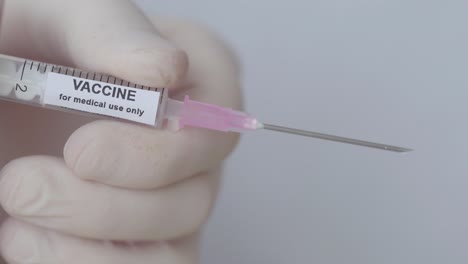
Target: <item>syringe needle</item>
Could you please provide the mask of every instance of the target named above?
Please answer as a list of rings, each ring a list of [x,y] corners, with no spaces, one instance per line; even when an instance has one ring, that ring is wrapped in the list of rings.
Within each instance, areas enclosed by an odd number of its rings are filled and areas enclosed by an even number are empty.
[[[396,152],[408,152],[413,150],[405,148],[400,147],[377,143],[342,137],[314,132],[285,127],[278,126],[269,124],[262,124],[259,128],[280,132],[287,133],[304,136],[322,139],[332,141],[350,144],[379,149],[384,150]]]

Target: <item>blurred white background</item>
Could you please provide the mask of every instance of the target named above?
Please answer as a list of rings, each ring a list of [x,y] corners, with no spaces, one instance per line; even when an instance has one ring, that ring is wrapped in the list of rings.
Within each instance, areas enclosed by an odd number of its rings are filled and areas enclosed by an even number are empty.
[[[415,148],[415,152],[405,155],[268,132],[247,133],[227,165],[223,192],[206,231],[202,263],[215,264],[345,263],[349,264],[468,263],[468,43],[468,0],[299,0],[283,1],[261,0],[234,0],[164,1],[139,0],[147,13],[195,18],[214,28],[229,41],[241,57],[244,67],[244,88],[248,111],[268,122]]]

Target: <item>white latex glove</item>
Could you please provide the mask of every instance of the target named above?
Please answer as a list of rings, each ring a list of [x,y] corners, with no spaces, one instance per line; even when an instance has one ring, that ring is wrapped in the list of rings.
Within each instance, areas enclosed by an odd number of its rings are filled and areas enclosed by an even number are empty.
[[[222,161],[232,150],[238,140],[237,135],[189,128],[177,133],[113,121],[97,121],[69,114],[1,102],[0,107],[0,165],[6,165],[1,172],[0,191],[0,203],[11,218],[4,222],[0,234],[0,249],[3,257],[8,263],[81,264],[147,264],[151,263],[166,264],[198,263],[198,235],[212,208],[217,192]],[[87,70],[108,73],[138,84],[171,88],[171,97],[180,98],[187,93],[194,99],[237,109],[242,107],[239,85],[239,69],[234,57],[215,35],[199,26],[186,22],[163,20],[149,20],[128,0],[83,0],[79,1],[57,0],[8,0],[4,2],[0,41],[0,53],[72,66]]]

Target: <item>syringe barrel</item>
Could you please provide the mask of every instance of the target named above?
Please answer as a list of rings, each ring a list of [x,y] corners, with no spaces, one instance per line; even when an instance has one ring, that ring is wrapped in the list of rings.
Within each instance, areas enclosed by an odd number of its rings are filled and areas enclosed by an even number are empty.
[[[162,126],[167,98],[167,90],[163,88],[148,87],[129,82],[104,73],[96,73],[73,68],[0,54],[0,100],[4,100],[33,106],[53,109],[96,117],[116,118],[157,127]]]

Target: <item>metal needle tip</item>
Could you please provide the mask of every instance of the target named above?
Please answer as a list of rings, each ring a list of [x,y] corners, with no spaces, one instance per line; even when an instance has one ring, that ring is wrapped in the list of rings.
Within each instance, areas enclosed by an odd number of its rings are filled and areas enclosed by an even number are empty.
[[[343,143],[350,144],[372,148],[402,153],[412,151],[411,149],[400,147],[383,144],[371,142],[348,138],[314,132],[284,127],[268,124],[263,124],[259,127],[268,130],[298,135],[315,138]]]

